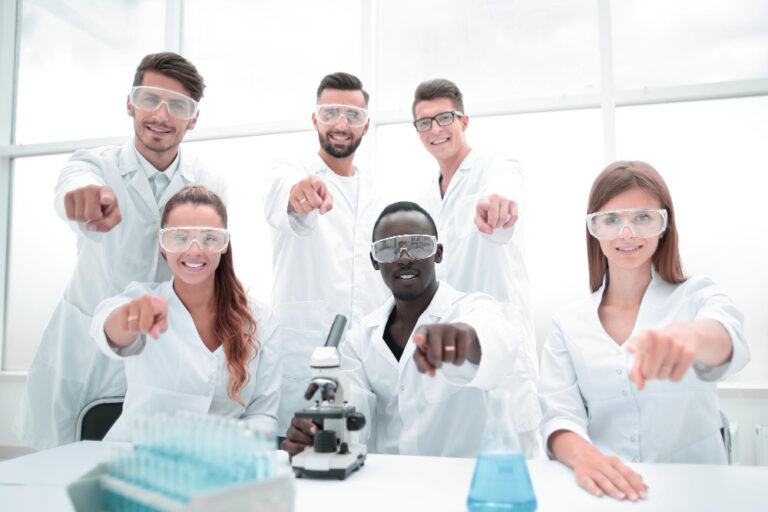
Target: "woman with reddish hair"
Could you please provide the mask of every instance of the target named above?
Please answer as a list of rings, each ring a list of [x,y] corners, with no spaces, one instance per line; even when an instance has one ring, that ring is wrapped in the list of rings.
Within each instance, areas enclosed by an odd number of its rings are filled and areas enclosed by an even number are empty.
[[[595,180],[589,197],[586,232],[591,296],[558,312],[541,356],[540,400],[543,413],[541,431],[548,454],[574,469],[577,482],[594,495],[633,500],[645,498],[648,489],[641,476],[625,464],[631,462],[727,463],[715,383],[745,366],[750,356],[743,334],[743,316],[723,291],[707,278],[684,276],[680,260],[674,209],[669,191],[659,173],[645,162],[617,162],[607,167]]]
[[[173,273],[173,280],[161,283],[132,283],[122,294],[105,300],[96,308],[91,334],[106,355],[116,359],[124,359],[127,384],[123,413],[106,436],[105,440],[131,440],[133,418],[184,410],[204,414],[209,413],[246,420],[259,430],[274,434],[281,376],[279,361],[269,341],[274,329],[266,308],[250,300],[234,273],[232,249],[229,239],[226,208],[218,196],[202,186],[187,186],[169,200],[164,209],[159,236],[160,249]]]

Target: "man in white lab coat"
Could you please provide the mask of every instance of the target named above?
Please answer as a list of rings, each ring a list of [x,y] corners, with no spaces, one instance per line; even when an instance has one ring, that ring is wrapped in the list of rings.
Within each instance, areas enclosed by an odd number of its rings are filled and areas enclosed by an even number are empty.
[[[147,55],[138,66],[127,102],[127,114],[133,118],[135,135],[126,145],[76,151],[62,170],[56,187],[55,210],[78,236],[78,257],[73,275],[44,333],[32,364],[15,429],[20,440],[41,450],[74,441],[77,417],[85,405],[100,397],[125,395],[125,380],[122,362],[111,360],[102,354],[89,338],[91,319],[96,305],[105,298],[119,294],[133,281],[146,282],[167,280],[172,276],[167,264],[160,256],[157,237],[162,211],[167,200],[185,185],[203,184],[220,194],[224,192],[221,182],[208,174],[194,161],[180,156],[179,145],[187,130],[194,129],[199,114],[198,107],[205,85],[195,67],[180,55],[166,52]]]
[[[525,330],[516,375],[523,377],[512,389],[525,413],[517,416],[519,430],[529,431],[535,429],[541,415],[535,396],[538,379],[538,366],[527,270],[523,259],[523,234],[520,219],[524,221],[526,195],[522,169],[516,160],[477,152],[468,145],[465,134],[470,118],[465,112],[462,93],[453,82],[442,78],[421,83],[416,89],[412,110],[415,128],[425,148],[437,160],[439,171],[419,197],[419,202],[434,218],[441,235],[446,255],[438,270],[438,278],[464,292],[485,292],[501,302],[510,321]]]
[[[272,228],[274,282],[272,296],[274,312],[278,324],[277,345],[283,357],[284,371],[277,430],[285,434],[293,414],[309,403],[302,397],[310,379],[309,361],[314,347],[321,346],[336,314],[344,314],[352,323],[380,304],[388,294],[368,262],[368,241],[375,218],[383,205],[374,198],[370,176],[361,172],[353,163],[355,152],[368,129],[368,97],[358,77],[338,71],[323,78],[317,91],[317,106],[311,118],[321,144],[318,152],[302,159],[276,161],[272,167],[264,199],[266,219]]]
[[[499,303],[487,294],[460,292],[436,277],[436,264],[441,262],[444,254],[442,245],[437,243],[437,229],[430,215],[415,203],[399,202],[385,208],[376,224],[370,258],[392,295],[379,309],[365,317],[341,344],[344,365],[353,369],[352,378],[355,383],[350,401],[366,415],[369,426],[363,432],[370,452],[438,456],[475,456],[480,448],[487,414],[487,390],[507,386],[521,342],[521,329],[508,321]],[[317,428],[310,420],[294,418],[283,446],[291,455],[310,445]],[[536,436],[522,438],[525,451],[530,455],[537,449]],[[516,399],[510,408],[517,413],[520,403]]]

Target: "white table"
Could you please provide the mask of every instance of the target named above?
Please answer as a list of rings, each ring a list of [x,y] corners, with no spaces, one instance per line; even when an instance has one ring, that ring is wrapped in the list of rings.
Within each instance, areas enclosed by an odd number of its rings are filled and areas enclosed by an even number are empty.
[[[528,463],[540,511],[582,510],[587,511],[611,510],[656,511],[689,510],[697,512],[731,510],[768,512],[768,467],[661,464],[631,464],[649,486],[648,500],[635,503],[618,502],[610,498],[595,498],[578,487],[570,470],[556,461],[535,460]],[[296,479],[296,512],[324,510],[337,512],[354,511],[450,511],[463,512],[474,466],[474,459],[369,455],[365,466],[344,481]],[[116,444],[86,441],[0,462],[0,509],[4,512],[20,510],[72,510],[64,487],[109,456]],[[281,463],[287,465],[287,457],[281,457]]]

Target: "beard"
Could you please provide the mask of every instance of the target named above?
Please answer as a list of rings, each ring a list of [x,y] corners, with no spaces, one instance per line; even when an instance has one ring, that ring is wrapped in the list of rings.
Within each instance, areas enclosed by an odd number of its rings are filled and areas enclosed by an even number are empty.
[[[362,137],[355,139],[353,134],[351,135],[351,139],[347,147],[339,147],[339,145],[330,140],[330,134],[334,132],[328,132],[325,136],[319,132],[318,133],[319,142],[323,150],[333,157],[336,158],[345,158],[355,153],[356,150],[359,146],[362,140]]]

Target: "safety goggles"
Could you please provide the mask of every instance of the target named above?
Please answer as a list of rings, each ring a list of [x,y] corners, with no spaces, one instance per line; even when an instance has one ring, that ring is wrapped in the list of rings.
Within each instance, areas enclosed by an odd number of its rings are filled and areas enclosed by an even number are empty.
[[[136,86],[131,89],[130,100],[131,104],[138,109],[144,111],[156,111],[161,105],[165,104],[168,114],[179,119],[191,119],[195,117],[198,107],[198,102],[187,96],[174,91],[162,88],[147,86]]]
[[[413,124],[418,132],[425,132],[431,129],[433,120],[440,126],[447,126],[453,124],[455,116],[461,117],[465,114],[459,111],[446,111],[448,112],[443,112],[431,117],[426,117],[415,120]]]
[[[624,209],[596,212],[587,215],[587,226],[590,234],[600,240],[612,240],[620,236],[625,227],[628,227],[635,237],[646,238],[651,238],[659,235],[665,231],[668,219],[666,209],[646,209],[631,208]]]
[[[434,255],[437,249],[437,241],[436,236],[420,234],[406,234],[386,238],[373,242],[371,246],[371,253],[375,261],[382,263],[391,263],[395,262],[400,258],[404,251],[407,257],[413,260],[419,260],[428,258]]]
[[[175,253],[180,253],[188,251],[194,241],[196,242],[201,251],[219,253],[224,251],[228,245],[229,239],[229,234],[227,230],[222,228],[202,227],[172,227],[170,228],[164,228],[159,231],[159,242],[161,247],[168,252]]]
[[[368,119],[368,111],[362,108],[349,105],[337,104],[318,104],[315,113],[318,121],[324,124],[336,124],[342,116],[349,127],[359,127],[364,125]]]

